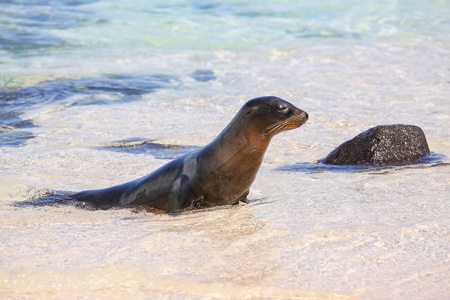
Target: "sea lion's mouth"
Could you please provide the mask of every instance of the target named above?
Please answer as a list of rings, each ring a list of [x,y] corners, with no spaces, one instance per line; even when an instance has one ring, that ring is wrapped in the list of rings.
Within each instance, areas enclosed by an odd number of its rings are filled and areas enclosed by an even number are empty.
[[[293,115],[287,119],[273,124],[268,126],[263,132],[264,136],[271,135],[275,135],[281,132],[298,128],[306,122],[308,118],[308,114],[304,112],[301,112],[303,113]]]

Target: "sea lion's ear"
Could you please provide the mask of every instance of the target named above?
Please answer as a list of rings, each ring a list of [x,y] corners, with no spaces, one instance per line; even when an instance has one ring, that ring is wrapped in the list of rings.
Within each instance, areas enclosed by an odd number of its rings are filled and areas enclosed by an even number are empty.
[[[250,115],[252,113],[257,109],[253,107],[254,108],[250,108],[246,113],[246,115]]]

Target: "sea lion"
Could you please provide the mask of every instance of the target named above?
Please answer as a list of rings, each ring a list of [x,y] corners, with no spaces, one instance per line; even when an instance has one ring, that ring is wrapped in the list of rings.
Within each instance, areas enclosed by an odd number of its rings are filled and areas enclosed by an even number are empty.
[[[307,121],[308,114],[290,103],[277,97],[270,96],[252,99],[243,106],[224,130],[210,143],[204,147],[173,160],[145,177],[120,185],[104,189],[84,191],[71,195],[70,198],[87,203],[101,209],[106,209],[118,206],[143,206],[166,212],[175,212],[185,209],[204,208],[222,205],[232,205],[245,200],[251,186],[262,163],[264,154],[273,136],[283,131],[294,129],[299,127]]]

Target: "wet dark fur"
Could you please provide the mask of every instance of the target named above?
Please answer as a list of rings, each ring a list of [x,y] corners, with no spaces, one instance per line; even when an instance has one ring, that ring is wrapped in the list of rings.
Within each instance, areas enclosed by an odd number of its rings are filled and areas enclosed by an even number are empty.
[[[265,152],[272,137],[279,132],[300,127],[308,118],[307,113],[297,108],[288,102],[276,97],[261,97],[249,101],[244,105],[225,129],[209,144],[202,148],[187,154],[172,161],[146,176],[128,183],[104,189],[79,192],[70,196],[73,199],[91,204],[102,209],[106,209],[117,206],[134,206],[143,205],[166,212],[172,212],[189,208],[201,208],[222,205],[231,205],[245,199],[260,167]]]

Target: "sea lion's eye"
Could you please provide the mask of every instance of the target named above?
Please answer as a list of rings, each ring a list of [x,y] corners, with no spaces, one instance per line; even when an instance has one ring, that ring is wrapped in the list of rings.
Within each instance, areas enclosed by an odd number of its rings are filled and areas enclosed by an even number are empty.
[[[246,115],[248,115],[254,112],[255,110],[255,108],[253,108],[249,109],[246,113]]]
[[[286,113],[288,111],[288,107],[284,104],[280,103],[278,103],[277,107],[277,111],[281,113]]]

